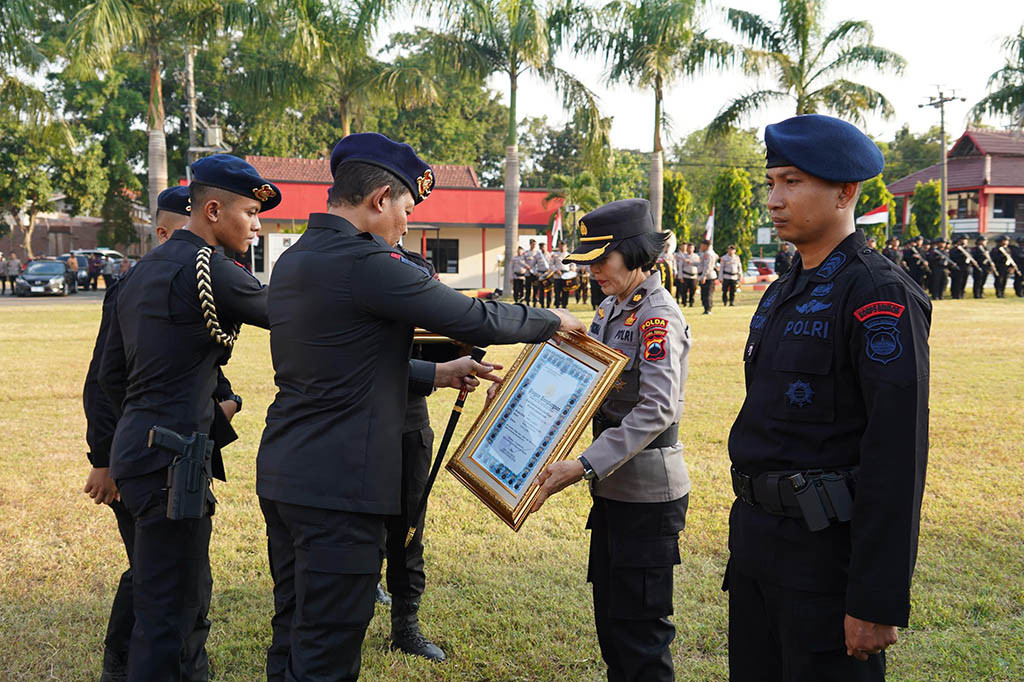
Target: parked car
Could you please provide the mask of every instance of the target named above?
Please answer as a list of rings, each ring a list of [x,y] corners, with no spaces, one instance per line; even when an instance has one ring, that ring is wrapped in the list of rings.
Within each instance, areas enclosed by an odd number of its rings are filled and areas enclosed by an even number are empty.
[[[77,286],[87,288],[89,282],[88,261],[94,253],[106,258],[113,259],[117,262],[126,257],[118,251],[103,247],[98,247],[94,249],[77,249],[73,250],[69,253],[64,253],[58,258],[65,261],[72,252],[79,260],[79,267],[77,275]]]
[[[15,294],[19,296],[36,295],[59,295],[64,296],[76,290],[74,283],[76,274],[64,261],[53,259],[33,259],[15,280]]]
[[[759,258],[751,258],[748,262],[744,280],[745,283],[765,282],[771,282],[778,279],[774,269],[774,259]]]

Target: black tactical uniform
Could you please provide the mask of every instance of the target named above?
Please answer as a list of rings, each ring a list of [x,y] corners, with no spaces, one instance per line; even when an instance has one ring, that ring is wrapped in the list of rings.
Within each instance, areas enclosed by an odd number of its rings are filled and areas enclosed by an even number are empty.
[[[968,277],[972,269],[972,264],[973,258],[967,250],[965,245],[966,241],[966,237],[958,237],[948,255],[956,267],[951,274],[950,290],[952,299],[963,299]]]
[[[1004,235],[999,238],[995,247],[990,250],[990,257],[995,267],[996,271],[994,279],[994,287],[995,293],[998,298],[1003,298],[1005,295],[1005,290],[1007,282],[1014,269],[1014,261],[1007,247],[1009,239]]]
[[[970,253],[977,265],[972,267],[973,294],[974,298],[982,298],[984,295],[984,286],[989,274],[996,274],[995,268],[988,250],[985,249],[986,238],[982,237],[976,238],[976,245],[971,249]]]
[[[134,521],[133,592],[135,620],[128,665],[129,682],[177,682],[186,641],[203,606],[203,582],[209,566],[212,502],[205,517],[176,520],[168,519],[168,468],[175,454],[148,445],[150,428],[160,426],[187,437],[196,432],[211,434],[217,408],[211,397],[217,388],[218,367],[227,361],[230,351],[213,339],[199,297],[197,253],[208,244],[200,236],[183,228],[145,256],[122,278],[110,316],[109,339],[100,365],[99,384],[113,404],[123,406],[111,447],[110,472]],[[208,256],[212,295],[222,330],[230,330],[244,323],[267,327],[265,288],[240,265],[215,252]],[[248,163],[227,155],[214,155],[193,163],[193,180],[258,200],[263,211],[280,203],[279,190],[262,179]],[[223,477],[223,466],[219,453],[213,454],[212,475]]]
[[[886,246],[882,251],[883,255],[900,268],[906,270],[906,267],[904,262],[903,251],[897,248],[890,246]]]
[[[83,391],[83,402],[87,425],[86,439],[90,449],[88,457],[94,468],[109,468],[110,448],[121,411],[119,406],[114,406],[99,386],[98,377],[103,352],[108,342],[112,309],[116,301],[120,280],[114,280],[105,291],[101,321]],[[121,575],[111,609],[104,644],[103,677],[100,682],[116,682],[126,675],[130,640],[135,621],[132,592],[135,520],[122,500],[115,499],[109,505],[113,511],[128,560],[128,567]],[[212,577],[207,563],[200,578],[201,594],[192,631],[185,640],[181,679],[188,682],[204,682],[209,679],[209,668],[205,645],[210,626],[208,616],[212,587]],[[238,438],[218,404],[236,397],[227,378],[218,370],[217,386],[214,393],[215,417],[211,433],[218,456],[221,448]]]
[[[1010,253],[1016,265],[1016,269],[1013,275],[1013,286],[1016,297],[1024,297],[1024,237],[1017,237],[1017,244],[1009,246]]]
[[[927,255],[927,259],[930,271],[928,276],[929,292],[932,300],[942,300],[949,281],[950,272],[957,268],[944,248],[945,242],[936,239]]]
[[[927,261],[919,248],[920,240],[915,243],[908,243],[903,252],[903,259],[909,274],[912,280],[921,286],[923,290],[927,290],[926,283],[930,269]]]
[[[549,311],[469,298],[446,287],[375,235],[359,232],[350,222],[328,213],[313,213],[306,232],[277,262],[270,295],[271,345],[278,394],[269,409],[257,460],[257,490],[267,525],[275,597],[274,642],[291,650],[286,663],[289,679],[357,680],[361,645],[370,618],[383,555],[385,517],[401,514],[401,425],[404,421],[412,327],[417,325],[475,345],[544,341],[556,332],[560,319]],[[284,679],[284,670],[270,669],[268,679]]]
[[[738,497],[731,514],[728,589],[751,589],[750,581],[733,579],[738,573],[791,604],[794,611],[776,626],[797,640],[781,645],[799,647],[797,659],[827,651],[845,658],[843,613],[872,622],[906,627],[909,611],[909,585],[916,557],[916,540],[927,453],[930,303],[908,278],[891,263],[867,247],[860,231],[847,238],[819,268],[804,272],[798,260],[792,273],[769,286],[753,319],[745,349],[747,397],[730,434],[729,447]],[[811,471],[835,472],[840,489],[831,502],[838,507],[843,489],[854,494],[845,522],[836,521],[815,532],[809,530],[788,477]],[[765,616],[730,617],[730,641],[749,643],[729,656],[752,673],[739,679],[772,679],[758,671],[767,661],[757,653],[765,635],[758,629]],[[869,666],[884,669],[884,653],[870,657]]]
[[[864,662],[847,655],[844,616],[886,626],[907,626],[927,455],[930,301],[898,266],[867,245],[863,231],[849,233],[816,268],[805,269],[798,255],[790,272],[767,288],[753,317],[744,350],[746,397],[728,438],[736,500],[730,514],[730,559],[723,587],[729,591],[729,655],[731,682],[883,681],[886,653],[869,654]],[[806,114],[766,127],[767,168],[793,166],[831,183],[859,182],[879,174],[885,162],[875,144],[854,126],[831,117]]]

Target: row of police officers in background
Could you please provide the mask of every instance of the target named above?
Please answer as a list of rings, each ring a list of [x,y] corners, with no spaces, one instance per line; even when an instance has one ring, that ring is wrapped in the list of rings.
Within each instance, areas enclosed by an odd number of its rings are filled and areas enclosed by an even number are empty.
[[[953,299],[964,299],[968,280],[972,280],[973,298],[983,298],[986,281],[992,276],[995,294],[999,298],[1005,297],[1005,290],[1011,279],[1014,293],[1019,297],[1024,297],[1024,236],[1018,237],[1016,244],[1012,244],[1009,235],[1001,235],[995,239],[995,245],[988,249],[986,237],[977,236],[973,247],[968,247],[968,235],[955,235],[951,242],[940,237],[927,242],[921,236],[912,237],[901,250],[899,238],[891,238],[882,253],[899,266],[935,300],[943,300],[947,286]]]

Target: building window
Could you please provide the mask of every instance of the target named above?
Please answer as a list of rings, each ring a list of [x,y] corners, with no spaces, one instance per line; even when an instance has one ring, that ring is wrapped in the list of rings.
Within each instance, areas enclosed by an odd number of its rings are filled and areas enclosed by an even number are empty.
[[[1015,209],[1019,207],[1024,208],[1024,195],[994,195],[993,206],[993,218],[1000,219],[1013,219],[1016,215]]]
[[[459,273],[459,241],[456,239],[436,239],[428,238],[426,241],[426,251],[425,256],[434,266],[438,273]]]
[[[947,211],[954,219],[978,218],[978,192],[950,192],[947,197]]]

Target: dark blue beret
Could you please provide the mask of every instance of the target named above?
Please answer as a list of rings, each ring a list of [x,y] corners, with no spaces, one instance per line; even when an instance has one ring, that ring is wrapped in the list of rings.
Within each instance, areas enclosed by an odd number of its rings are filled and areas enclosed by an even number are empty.
[[[578,224],[580,246],[563,259],[564,262],[591,263],[604,257],[617,246],[619,242],[630,237],[655,231],[654,224],[649,202],[643,199],[625,199],[608,203],[584,215]]]
[[[174,186],[166,189],[159,194],[157,205],[159,210],[178,214],[186,216],[190,216],[190,195],[188,186]]]
[[[794,116],[779,123],[768,125],[765,130],[766,167],[794,166],[807,173],[831,182],[860,182],[876,176],[884,169],[884,159],[876,144],[855,126],[837,118],[816,114]]]
[[[253,166],[238,157],[225,154],[217,154],[196,160],[191,166],[193,181],[218,188],[260,201],[262,205],[260,212],[272,209],[281,202],[281,192],[274,184],[262,178]]]
[[[345,137],[336,144],[331,154],[330,167],[333,178],[336,174],[338,167],[344,163],[354,161],[370,164],[387,170],[396,175],[409,189],[416,203],[422,202],[432,191],[435,181],[431,167],[421,160],[410,145],[396,142],[385,136],[378,133],[355,133]]]

